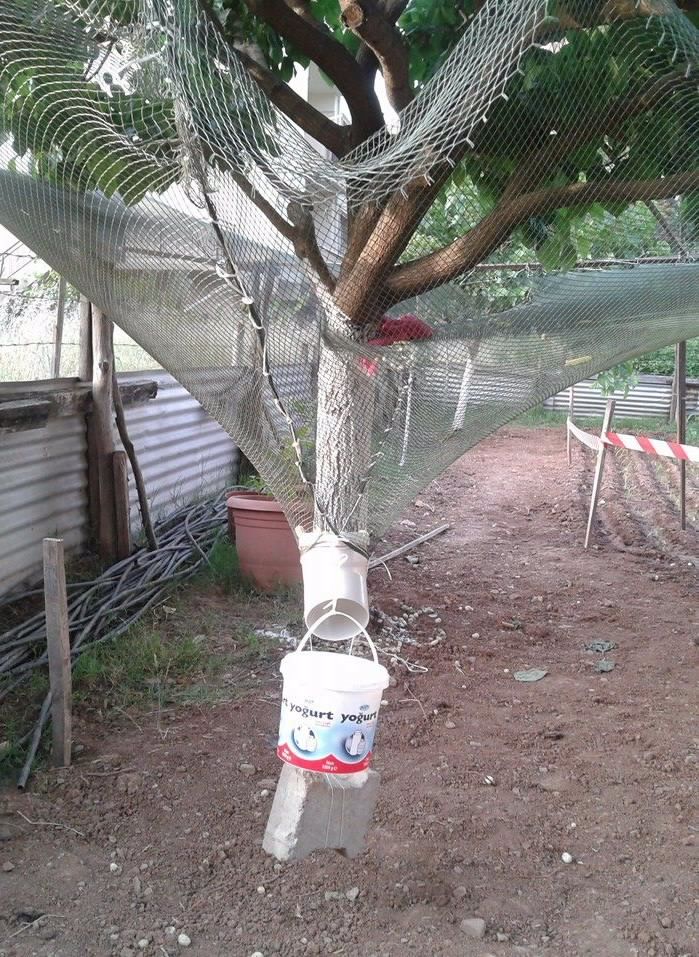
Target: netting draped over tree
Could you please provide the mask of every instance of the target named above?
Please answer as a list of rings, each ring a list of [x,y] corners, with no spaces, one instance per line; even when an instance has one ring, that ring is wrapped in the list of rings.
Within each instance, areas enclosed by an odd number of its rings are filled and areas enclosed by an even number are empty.
[[[699,332],[699,30],[670,0],[489,0],[457,30],[437,69],[416,92],[410,80],[405,38],[395,21],[411,4],[377,0],[336,0],[355,48],[331,38],[318,3],[242,0],[246,15],[261,18],[318,63],[344,94],[353,123],[341,128],[304,104],[271,71],[260,50],[239,42],[218,5],[196,0],[3,0],[0,4],[0,221],[82,291],[167,368],[233,436],[282,505],[306,548],[318,532],[331,533],[364,553],[422,487],[483,436],[565,386],[624,360]],[[384,126],[372,81],[380,68],[399,121]],[[374,71],[360,98],[353,69]],[[319,152],[303,130],[328,145],[335,156]],[[639,239],[638,216],[654,225]]]

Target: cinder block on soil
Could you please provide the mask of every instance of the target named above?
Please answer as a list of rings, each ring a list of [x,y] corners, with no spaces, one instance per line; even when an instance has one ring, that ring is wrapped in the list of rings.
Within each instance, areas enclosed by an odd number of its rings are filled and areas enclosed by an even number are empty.
[[[279,860],[299,860],[320,849],[335,849],[352,859],[363,851],[366,837],[377,799],[380,775],[372,770],[349,774],[325,774],[305,771],[285,763],[282,768],[263,842],[264,850]]]

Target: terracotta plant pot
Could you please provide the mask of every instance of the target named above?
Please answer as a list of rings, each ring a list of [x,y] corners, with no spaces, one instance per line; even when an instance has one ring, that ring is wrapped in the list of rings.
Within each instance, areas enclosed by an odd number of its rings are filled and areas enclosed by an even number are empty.
[[[294,585],[303,581],[297,541],[280,506],[273,497],[253,491],[247,492],[238,491],[227,497],[229,527],[236,545],[241,572],[263,590],[270,591],[281,585]]]

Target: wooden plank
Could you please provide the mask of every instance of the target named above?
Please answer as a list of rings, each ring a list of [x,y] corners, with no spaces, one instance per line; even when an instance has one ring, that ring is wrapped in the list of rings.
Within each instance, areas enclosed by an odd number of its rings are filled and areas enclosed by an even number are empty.
[[[112,459],[114,482],[115,516],[116,534],[116,554],[117,560],[125,559],[131,553],[130,512],[128,480],[128,457],[126,452],[118,450],[113,453]]]
[[[89,415],[88,436],[88,458],[92,475],[87,476],[91,487],[91,501],[97,500],[99,509],[92,508],[96,523],[96,530],[100,556],[108,563],[114,562],[117,548],[116,537],[114,479],[112,457],[115,450],[112,424],[113,420],[112,375],[114,359],[113,352],[113,326],[110,320],[93,305],[92,310],[93,371],[92,378],[92,407]]]
[[[44,400],[16,400],[12,401],[0,402],[0,430],[7,432],[16,432],[43,427],[48,420],[51,408],[51,402]]]
[[[574,385],[569,386],[569,405],[568,422],[572,424],[574,422],[575,414],[575,400]],[[569,467],[572,463],[572,438],[570,428],[567,428],[566,433],[567,460]]]
[[[44,586],[46,617],[46,627],[52,714],[52,762],[55,767],[69,766],[71,762],[72,730],[72,687],[70,645],[63,539],[44,538],[43,543]]]
[[[615,401],[611,398],[607,403],[604,416],[601,434],[599,438],[599,443],[597,461],[593,484],[592,495],[584,545],[585,550],[589,547],[589,542],[597,507],[602,479],[607,448],[603,440],[604,435],[610,430],[611,423],[614,413]]]
[[[91,303],[86,297],[81,296],[80,301],[79,351],[78,376],[80,380],[91,383],[92,379],[93,355],[92,350],[92,326]]]
[[[45,380],[42,388],[37,384],[15,383],[0,383],[0,408],[8,402],[24,402],[49,403],[50,418],[63,417],[89,411],[92,389],[91,382],[82,383],[77,380]],[[125,384],[120,389],[124,406],[131,406],[149,401],[157,395],[158,381],[145,379]]]

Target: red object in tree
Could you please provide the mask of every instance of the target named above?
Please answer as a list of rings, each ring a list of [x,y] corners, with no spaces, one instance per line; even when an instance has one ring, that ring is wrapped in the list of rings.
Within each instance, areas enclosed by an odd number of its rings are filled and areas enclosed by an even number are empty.
[[[433,330],[429,325],[414,314],[405,314],[397,318],[384,316],[379,325],[376,336],[367,342],[372,345],[389,346],[401,342],[429,340],[433,335]]]
[[[376,336],[368,340],[369,345],[387,347],[403,342],[422,341],[432,339],[433,331],[429,325],[414,314],[405,314],[397,318],[384,316],[379,324]],[[363,358],[359,361],[365,372],[372,376],[377,373],[379,366],[378,362]]]

